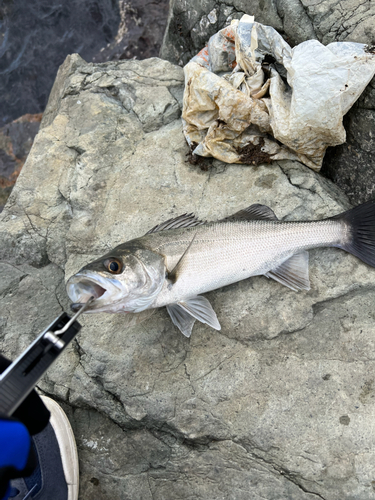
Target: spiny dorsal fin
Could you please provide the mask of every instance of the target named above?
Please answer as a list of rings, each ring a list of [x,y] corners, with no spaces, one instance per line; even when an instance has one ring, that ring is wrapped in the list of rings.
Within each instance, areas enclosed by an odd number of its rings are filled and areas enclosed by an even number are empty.
[[[273,211],[267,206],[259,204],[254,204],[219,221],[220,222],[234,220],[278,220]],[[205,224],[205,221],[198,220],[193,213],[189,214],[184,214],[174,218],[172,218],[154,227],[145,234],[148,234],[171,229],[193,227],[199,225]]]
[[[192,298],[181,301],[175,304],[167,305],[167,309],[171,317],[172,321],[186,337],[190,337],[195,320],[195,319],[203,323],[208,325],[217,330],[221,330],[221,327],[216,315],[209,301],[204,296],[197,296]]]
[[[172,218],[156,226],[147,232],[146,234],[167,230],[179,228],[183,228],[192,227],[199,225],[204,224],[204,221],[197,219],[193,213],[188,214],[184,214],[174,218]]]
[[[219,222],[227,221],[236,220],[278,220],[278,219],[272,210],[268,206],[259,204],[254,204],[239,211],[234,214],[223,219]]]
[[[307,251],[301,251],[287,260],[277,268],[272,270],[265,274],[268,278],[271,278],[288,287],[295,291],[300,290],[310,290],[309,271],[308,267],[309,255]]]

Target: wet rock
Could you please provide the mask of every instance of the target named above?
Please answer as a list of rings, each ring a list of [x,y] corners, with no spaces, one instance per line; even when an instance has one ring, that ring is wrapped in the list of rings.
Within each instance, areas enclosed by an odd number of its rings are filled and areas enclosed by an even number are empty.
[[[118,60],[135,58],[142,59],[158,56],[167,22],[169,4],[169,0],[130,0],[132,1],[119,0],[120,22],[115,39],[91,59],[95,62],[104,62],[110,60]]]
[[[171,322],[164,308],[140,325],[125,330],[122,315],[88,315],[82,318],[83,330],[39,384],[40,388],[65,404],[77,437],[81,462],[81,500],[121,498],[124,493],[131,499],[224,498],[235,500],[253,498],[311,500],[318,496],[330,500],[371,498],[375,449],[373,430],[375,368],[372,360],[375,342],[374,316],[375,270],[338,249],[318,249],[310,252],[311,291],[296,293],[264,277],[255,277],[207,294],[223,327],[220,333],[198,323],[190,339],[184,338]],[[269,204],[279,217],[291,220],[322,218],[341,212],[350,206],[345,196],[334,184],[296,162],[287,161],[257,166],[229,165],[214,160],[205,171],[187,161],[188,147],[184,141],[180,119],[183,78],[182,68],[158,59],[88,64],[76,55],[68,57],[59,72],[40,129],[26,163],[0,219],[0,349],[13,359],[69,302],[63,282],[82,265],[116,245],[144,233],[163,220],[189,211],[207,220],[219,219],[253,203]]]
[[[4,1],[0,7],[0,38],[2,42],[3,59],[0,65],[2,77],[0,84],[0,116],[3,124],[26,112],[34,113],[43,111],[58,68],[69,53],[78,52],[88,60],[99,62],[113,60],[137,58],[141,59],[158,55],[167,21],[168,7],[168,0],[147,1],[143,0],[97,2],[93,0],[84,3],[71,0],[63,3],[54,1],[43,1],[30,3],[15,1]],[[7,152],[9,147],[2,148],[0,139],[0,199],[0,211],[2,210],[27,154],[23,155],[21,163]],[[22,129],[21,134],[33,138],[37,132],[35,120],[29,126],[22,117],[7,125],[0,129],[0,135],[11,129],[15,134],[17,129]],[[12,137],[13,146],[16,138]]]

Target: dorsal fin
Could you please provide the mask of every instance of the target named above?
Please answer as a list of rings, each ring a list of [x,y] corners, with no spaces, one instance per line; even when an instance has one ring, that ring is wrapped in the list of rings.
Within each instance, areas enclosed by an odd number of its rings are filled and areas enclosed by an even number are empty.
[[[184,214],[174,218],[172,218],[154,227],[145,234],[147,234],[167,230],[179,228],[183,228],[192,227],[199,225],[204,224],[204,221],[197,219],[193,213],[188,214]]]
[[[278,220],[278,219],[272,210],[268,206],[259,204],[254,204],[231,215],[219,221],[221,222],[225,221],[238,220]]]
[[[270,271],[264,275],[273,279],[295,291],[300,290],[310,290],[309,271],[308,267],[309,255],[307,251],[300,251],[281,264],[278,268],[270,270]]]

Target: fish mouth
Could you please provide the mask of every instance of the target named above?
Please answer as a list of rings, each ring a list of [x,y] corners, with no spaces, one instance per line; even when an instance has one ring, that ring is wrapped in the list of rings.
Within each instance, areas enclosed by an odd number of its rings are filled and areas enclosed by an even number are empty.
[[[86,312],[103,307],[108,298],[109,299],[113,300],[121,294],[121,285],[116,280],[108,279],[97,274],[89,272],[80,272],[69,279],[66,285],[67,292],[69,297],[73,302],[70,307],[76,313],[92,296],[94,299],[93,303],[88,308]]]
[[[107,290],[100,285],[90,280],[86,279],[79,282],[80,288],[85,290],[84,294],[80,294],[82,298],[80,302],[76,302],[70,305],[71,311],[76,312],[83,307],[86,302],[92,297],[96,300],[103,296]],[[85,297],[87,293],[87,298]]]
[[[93,299],[97,299],[104,295],[104,293],[108,290],[97,283],[92,281],[92,280],[87,279],[85,280],[81,280],[80,283],[81,284],[83,288],[87,289],[88,294],[89,294],[95,298]]]

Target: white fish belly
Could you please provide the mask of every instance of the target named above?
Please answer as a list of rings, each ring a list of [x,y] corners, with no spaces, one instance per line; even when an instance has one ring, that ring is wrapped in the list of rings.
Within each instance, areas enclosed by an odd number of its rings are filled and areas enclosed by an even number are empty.
[[[239,222],[215,223],[185,230],[184,237],[184,245],[180,249],[181,254],[175,255],[177,240],[164,243],[158,250],[166,255],[167,267],[169,271],[174,267],[191,240],[196,235],[192,245],[184,258],[175,283],[168,287],[167,281],[152,307],[158,307],[228,285],[252,276],[264,274],[277,267],[294,254],[302,250],[323,246],[338,246],[345,236],[342,224],[337,221],[292,222],[254,221],[253,222]],[[174,248],[173,252],[168,255],[168,249]]]

